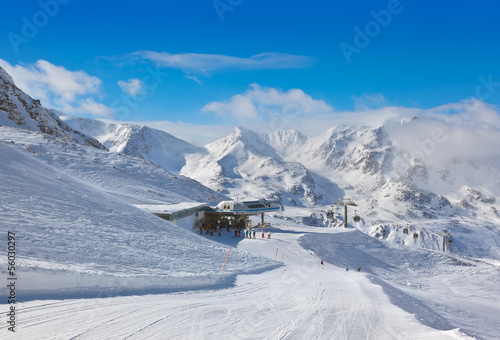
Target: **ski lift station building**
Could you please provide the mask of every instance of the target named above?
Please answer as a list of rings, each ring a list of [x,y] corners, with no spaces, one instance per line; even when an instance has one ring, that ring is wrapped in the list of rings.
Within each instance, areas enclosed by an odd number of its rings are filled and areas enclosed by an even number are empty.
[[[136,207],[169,221],[185,229],[192,230],[198,227],[205,217],[205,211],[211,207],[207,204],[203,204],[198,202],[183,202],[185,203],[157,205],[135,205]]]
[[[174,204],[154,205],[135,205],[136,207],[169,221],[183,228],[190,230],[199,228],[203,225],[210,225],[214,226],[247,228],[251,226],[250,216],[255,215],[261,215],[261,225],[264,224],[264,213],[283,211],[284,209],[280,201],[276,199],[257,199],[246,201],[223,201],[213,208],[208,205],[196,202],[190,202]]]

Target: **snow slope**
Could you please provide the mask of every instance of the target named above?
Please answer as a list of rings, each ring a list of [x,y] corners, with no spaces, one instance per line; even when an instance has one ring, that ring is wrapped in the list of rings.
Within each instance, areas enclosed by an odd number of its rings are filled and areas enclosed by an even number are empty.
[[[76,130],[80,131],[95,138],[108,148],[110,151],[146,159],[152,161],[167,170],[179,172],[186,162],[185,157],[189,154],[202,152],[202,149],[160,130],[149,128],[149,127],[123,123],[119,124],[109,123],[92,119],[68,116],[61,113],[57,113],[63,121]]]
[[[118,155],[93,148],[45,138],[42,134],[0,126],[0,181],[1,231],[5,234],[9,231],[15,232],[18,240],[17,256],[19,260],[17,269],[20,282],[18,293],[22,297],[69,294],[67,296],[95,295],[102,291],[118,292],[139,290],[205,286],[232,280],[235,273],[248,272],[273,267],[272,263],[256,256],[236,251],[230,256],[224,276],[219,273],[229,248],[204,239],[195,234],[133,207],[130,203],[174,203],[197,200],[206,201],[224,198],[192,180],[171,174],[147,161]],[[6,277],[6,268],[1,268],[2,277]],[[0,288],[1,295],[6,293],[6,286]]]
[[[19,334],[29,339],[62,338],[89,339],[98,338],[121,339],[246,339],[250,338],[267,339],[466,339],[479,338],[494,339],[500,335],[495,323],[499,315],[498,294],[490,302],[485,299],[487,291],[498,293],[498,286],[493,282],[485,286],[461,276],[463,267],[450,265],[441,267],[443,260],[437,260],[430,266],[412,266],[411,271],[399,263],[394,253],[379,245],[371,250],[365,250],[356,242],[360,236],[353,230],[331,229],[304,227],[292,223],[272,229],[272,239],[236,239],[226,236],[219,238],[220,244],[267,257],[271,261],[283,262],[283,266],[266,272],[238,276],[233,286],[218,290],[185,291],[166,294],[142,295],[69,300],[29,301],[20,304],[19,315],[23,317],[23,324],[19,326]],[[334,254],[323,252],[341,247],[343,255],[351,261],[350,265],[363,266],[362,272],[345,271],[344,264],[336,260]],[[498,279],[498,267],[480,266],[480,278]],[[439,270],[447,268],[447,281],[426,279],[427,270]],[[461,294],[463,300],[456,300],[457,309],[442,301]],[[408,275],[402,279],[394,279],[402,271]],[[456,280],[461,288],[455,289],[452,280]],[[16,339],[12,334],[6,334],[5,339]],[[320,264],[321,259],[327,260],[323,269]],[[468,289],[476,294],[462,295]],[[487,314],[484,320],[475,317]],[[379,266],[383,271],[373,273]],[[416,287],[421,281],[422,289]],[[404,282],[409,277],[411,284]],[[385,278],[385,271],[391,272]]]

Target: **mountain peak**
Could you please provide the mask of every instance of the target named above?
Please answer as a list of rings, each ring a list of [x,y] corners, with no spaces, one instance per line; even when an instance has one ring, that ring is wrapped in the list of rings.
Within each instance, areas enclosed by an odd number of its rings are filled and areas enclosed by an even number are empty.
[[[256,136],[259,136],[255,132],[247,128],[240,126],[238,126],[234,128],[230,134],[230,136],[246,138],[256,138]]]
[[[4,82],[11,83],[9,84],[15,85],[15,84],[11,76],[0,66],[0,79],[4,80]]]
[[[411,122],[419,120],[418,117],[415,116],[411,118],[405,118],[400,120],[400,123],[401,125],[411,123]]]
[[[14,83],[11,77],[4,69],[0,67],[0,125],[34,131],[41,132],[46,135],[50,135],[70,143],[78,143],[102,149],[107,149],[96,140],[72,129],[61,120],[56,113],[48,110],[41,105],[40,101],[32,98],[17,87]]]

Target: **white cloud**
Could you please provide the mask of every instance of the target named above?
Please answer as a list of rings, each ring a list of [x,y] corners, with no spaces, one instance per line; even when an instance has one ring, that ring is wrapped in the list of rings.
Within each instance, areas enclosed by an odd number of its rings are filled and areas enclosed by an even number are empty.
[[[402,125],[395,119],[386,122],[387,130],[391,139],[410,155],[419,159],[427,164],[439,166],[445,166],[446,162],[456,159],[461,160],[479,160],[500,158],[500,116],[498,111],[493,107],[481,101],[475,99],[471,99],[440,106],[426,110],[419,110],[415,116],[419,119]]]
[[[214,112],[216,115],[224,117],[230,116],[235,117],[239,119],[254,119],[258,117],[258,113],[257,109],[252,100],[247,96],[238,94],[233,96],[229,101],[223,103],[221,102],[213,102],[206,104],[202,110],[204,112]]]
[[[144,51],[137,51],[128,55],[135,60],[144,60],[152,62],[161,67],[179,69],[190,74],[210,74],[222,71],[259,70],[278,69],[301,69],[311,67],[315,62],[315,58],[305,56],[293,55],[281,53],[264,53],[245,58],[214,54],[199,54],[191,53],[173,54],[166,52]]]
[[[457,159],[466,161],[500,159],[500,113],[498,108],[476,99],[471,99],[427,109],[410,108],[393,106],[359,111],[332,112],[331,111],[297,109],[298,104],[292,100],[285,105],[294,107],[287,112],[309,112],[309,114],[286,115],[282,114],[270,119],[263,119],[263,112],[270,114],[279,110],[286,112],[284,108],[285,97],[288,100],[294,96],[286,96],[290,93],[268,88],[261,88],[255,85],[244,94],[233,96],[229,101],[222,103],[209,103],[205,108],[218,113],[238,117],[238,112],[244,112],[244,105],[238,106],[242,101],[239,97],[248,98],[259,114],[259,119],[247,119],[242,125],[260,133],[267,133],[278,130],[296,129],[308,135],[319,135],[335,125],[370,126],[375,127],[383,124],[390,140],[409,155],[418,158],[425,163],[439,168],[446,166],[447,162]],[[310,97],[305,102],[314,103],[314,99],[303,93],[296,97]],[[417,117],[417,120],[401,124],[402,120]],[[271,109],[271,103],[278,104],[276,110]]]
[[[416,156],[429,165],[442,166],[454,158],[464,160],[491,159],[500,157],[500,115],[497,109],[481,101],[473,100],[460,101],[462,102],[448,104],[425,110],[416,108],[388,107],[360,112],[353,111],[329,113],[299,115],[293,119],[283,120],[279,122],[262,119],[249,119],[242,125],[258,133],[267,133],[278,130],[296,129],[308,135],[319,135],[335,125],[372,126],[384,125],[390,140],[410,155]],[[216,125],[200,125],[165,121],[137,122],[137,123],[166,131],[177,137],[198,145],[204,145],[229,134],[236,124]],[[285,92],[254,86],[247,93],[264,93],[259,97],[261,102],[269,103],[274,95],[280,98],[291,91]],[[419,119],[401,125],[402,119],[415,117]],[[251,94],[237,95],[243,98],[253,99]],[[232,102],[235,106],[241,98]],[[251,101],[257,110],[259,105]],[[226,114],[232,114],[229,108]],[[450,111],[456,112],[450,115]]]
[[[384,96],[380,93],[376,93],[372,94],[363,94],[360,96],[356,96],[354,95],[350,97],[354,101],[355,105],[354,107],[355,111],[364,111],[372,109],[378,109],[383,108],[389,106],[389,100]]]
[[[189,75],[186,74],[186,78],[189,79],[193,80],[194,81],[200,85],[203,83],[197,78],[193,76]]]
[[[143,81],[137,78],[133,78],[126,81],[119,80],[117,83],[122,90],[124,92],[129,95],[133,97],[142,94],[144,91],[144,85]]]
[[[202,112],[214,112],[216,115],[225,117],[229,116],[239,120],[260,118],[267,121],[271,119],[286,120],[294,119],[301,115],[326,114],[332,113],[333,109],[322,100],[316,100],[299,89],[292,89],[285,92],[281,90],[272,88],[262,87],[256,84],[251,84],[249,89],[245,93],[232,96],[228,101],[222,102],[212,102],[207,104],[203,107]]]
[[[40,99],[43,105],[71,114],[88,114],[96,116],[109,116],[113,113],[112,109],[95,101],[102,93],[102,81],[97,77],[89,75],[83,71],[72,71],[68,70],[62,66],[58,66],[44,60],[38,60],[36,63],[27,65],[12,65],[4,60],[0,59],[0,66],[4,68],[12,77],[18,87],[32,97],[36,99]]]

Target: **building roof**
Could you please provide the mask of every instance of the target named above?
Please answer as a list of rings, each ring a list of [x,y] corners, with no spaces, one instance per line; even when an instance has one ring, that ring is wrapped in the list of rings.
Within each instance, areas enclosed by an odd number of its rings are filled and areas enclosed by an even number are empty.
[[[158,216],[168,220],[177,220],[189,216],[193,215],[198,212],[205,210],[210,206],[207,204],[196,202],[181,202],[183,203],[173,204],[149,205],[144,205],[142,204],[134,206],[140,209]]]

